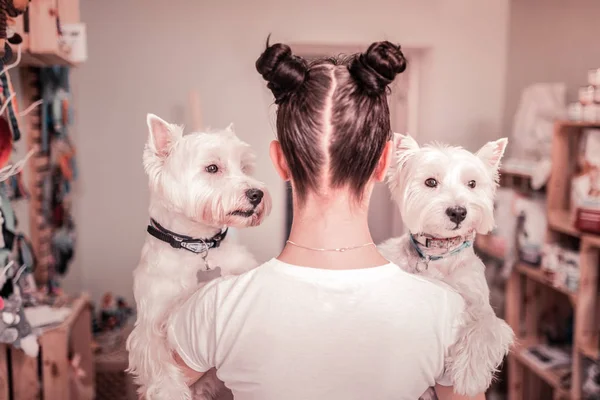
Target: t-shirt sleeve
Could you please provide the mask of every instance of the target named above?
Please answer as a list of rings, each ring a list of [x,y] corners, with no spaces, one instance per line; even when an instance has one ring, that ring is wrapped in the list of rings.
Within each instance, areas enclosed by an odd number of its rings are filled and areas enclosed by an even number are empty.
[[[444,351],[444,365],[449,353],[450,348],[457,342],[460,329],[463,325],[464,318],[465,304],[463,299],[458,293],[448,289],[445,311],[443,318],[444,323],[442,328],[443,330],[442,334]],[[448,373],[444,367],[444,371],[436,378],[436,383],[443,386],[453,386],[453,384]]]
[[[176,351],[186,364],[195,371],[204,372],[215,366],[216,336],[215,318],[216,308],[216,285],[212,283],[197,291],[180,307],[176,309],[169,319],[167,331],[168,341],[172,349]]]

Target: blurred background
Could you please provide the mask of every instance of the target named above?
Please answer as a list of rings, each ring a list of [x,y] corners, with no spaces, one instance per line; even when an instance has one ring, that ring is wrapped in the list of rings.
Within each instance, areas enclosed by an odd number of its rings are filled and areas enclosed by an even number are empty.
[[[528,399],[600,399],[598,360],[600,318],[598,274],[600,235],[600,6],[599,0],[414,0],[329,1],[137,0],[11,0],[23,13],[8,20],[2,86],[0,131],[5,131],[8,152],[3,165],[24,162],[24,169],[0,170],[4,187],[2,209],[5,256],[4,298],[11,302],[12,286],[21,286],[20,304],[43,351],[34,355],[22,350],[18,340],[5,340],[6,353],[0,348],[0,399],[134,399],[132,383],[123,371],[126,365],[123,342],[133,318],[132,274],[147,234],[149,192],[140,157],[147,138],[146,113],[153,113],[170,122],[195,127],[194,114],[201,113],[203,127],[222,128],[234,122],[236,133],[258,153],[256,175],[271,191],[274,211],[260,227],[234,231],[234,239],[248,247],[261,263],[279,254],[289,230],[289,190],[273,170],[267,148],[274,136],[274,98],[253,66],[271,33],[271,41],[288,43],[296,54],[308,58],[364,51],[372,41],[387,40],[401,44],[410,66],[394,84],[389,99],[394,131],[411,134],[421,143],[440,141],[475,151],[488,141],[509,137],[496,208],[498,227],[492,235],[478,238],[475,251],[485,260],[493,304],[499,316],[507,319],[520,339],[487,398]],[[370,211],[370,225],[376,243],[405,232],[398,212],[384,185],[376,187]]]

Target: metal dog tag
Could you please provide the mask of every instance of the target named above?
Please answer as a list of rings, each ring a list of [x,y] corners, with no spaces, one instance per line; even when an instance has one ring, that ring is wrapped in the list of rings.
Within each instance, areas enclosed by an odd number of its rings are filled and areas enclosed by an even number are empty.
[[[423,259],[419,258],[416,263],[415,268],[416,272],[420,273],[428,269],[429,260],[427,259]]]

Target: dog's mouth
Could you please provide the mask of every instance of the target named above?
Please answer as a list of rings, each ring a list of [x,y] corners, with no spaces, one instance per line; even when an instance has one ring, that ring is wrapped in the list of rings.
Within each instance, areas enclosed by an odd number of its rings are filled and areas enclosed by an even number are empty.
[[[255,209],[245,210],[238,209],[240,210],[235,210],[229,213],[228,215],[233,216],[240,216],[246,218],[248,218],[254,215],[256,211]]]

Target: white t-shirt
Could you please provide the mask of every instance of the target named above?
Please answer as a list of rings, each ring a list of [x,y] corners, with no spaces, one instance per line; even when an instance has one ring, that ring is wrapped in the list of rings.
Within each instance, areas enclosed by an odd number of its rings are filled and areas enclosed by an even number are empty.
[[[416,400],[428,387],[438,383],[449,386],[444,379],[444,358],[453,341],[464,305],[462,298],[448,287],[405,272],[392,263],[372,268],[348,270],[327,270],[296,266],[274,259],[253,270],[237,277],[220,278],[209,283],[192,296],[172,317],[168,331],[169,341],[189,367],[201,373],[216,366],[220,378],[233,393],[236,400],[401,400]]]

